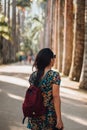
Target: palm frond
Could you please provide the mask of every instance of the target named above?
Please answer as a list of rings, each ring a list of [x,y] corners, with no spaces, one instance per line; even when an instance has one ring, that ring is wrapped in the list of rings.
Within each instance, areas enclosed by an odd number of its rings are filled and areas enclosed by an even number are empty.
[[[36,21],[42,24],[44,24],[38,19],[40,18],[35,17],[34,16],[33,21]]]

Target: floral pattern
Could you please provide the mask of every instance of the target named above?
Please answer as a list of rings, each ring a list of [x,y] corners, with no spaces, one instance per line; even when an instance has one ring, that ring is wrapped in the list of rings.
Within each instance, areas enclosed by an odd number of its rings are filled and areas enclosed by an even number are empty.
[[[56,124],[56,115],[53,102],[52,89],[52,84],[57,84],[59,86],[61,81],[59,73],[53,70],[49,70],[43,78],[39,83],[38,87],[41,89],[44,100],[44,105],[48,108],[47,111],[46,115],[44,115],[44,117],[33,118],[29,118],[28,121],[27,129],[28,128],[32,130],[52,130],[52,129]],[[30,84],[34,84],[35,79],[37,74],[36,70],[35,72],[32,73],[29,79]]]

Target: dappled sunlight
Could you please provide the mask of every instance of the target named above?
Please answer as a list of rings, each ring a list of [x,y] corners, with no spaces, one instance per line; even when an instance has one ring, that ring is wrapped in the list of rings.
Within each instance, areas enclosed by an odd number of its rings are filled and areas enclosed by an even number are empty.
[[[70,86],[72,89],[78,89],[79,88],[78,85],[79,87],[79,82],[73,81],[71,80],[67,77],[62,77],[61,75],[61,80],[62,78],[61,82],[61,86],[66,87]]]
[[[13,65],[15,66],[10,65],[10,66],[1,66],[0,68],[0,72],[11,73],[26,73],[24,74],[28,73],[26,74],[32,73],[32,67],[30,66],[22,65],[24,66],[20,65],[21,66],[15,65],[17,66]],[[2,68],[4,67],[4,69]]]
[[[72,99],[67,98],[66,99],[64,95],[61,99],[62,99],[62,103],[69,105],[73,105],[75,107],[82,108],[80,109],[87,108],[87,106],[85,102],[84,103],[81,101],[80,100],[78,104],[77,101]]]
[[[84,102],[87,102],[87,98],[85,97],[87,97],[86,93],[82,93],[78,91],[74,91],[70,89],[60,87],[62,88],[60,88],[61,96],[72,99],[79,100],[79,101],[83,99],[84,99]]]
[[[24,125],[18,123],[20,123],[19,121],[16,125],[16,123],[13,125],[12,123],[9,127],[9,130],[29,130],[31,129],[27,129],[26,126],[27,125],[22,124]]]
[[[0,89],[0,92],[2,92],[2,89]]]
[[[28,81],[23,79],[11,76],[0,75],[0,81],[1,81],[14,84],[17,85],[23,86],[24,87],[28,87],[29,85]]]
[[[22,101],[25,99],[23,97],[19,96],[9,93],[6,94],[11,98]]]
[[[63,116],[68,119],[73,121],[82,125],[87,126],[87,119],[83,119],[79,117],[72,115],[70,115],[66,113],[62,113]]]

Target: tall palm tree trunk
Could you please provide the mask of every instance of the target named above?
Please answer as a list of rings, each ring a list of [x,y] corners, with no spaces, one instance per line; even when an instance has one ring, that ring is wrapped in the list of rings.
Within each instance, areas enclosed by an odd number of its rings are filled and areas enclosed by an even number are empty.
[[[64,41],[63,48],[64,46],[63,53],[63,63],[62,72],[63,74],[68,76],[70,71],[71,64],[72,60],[72,55],[73,41],[73,1],[71,0],[65,0],[65,7],[64,22]]]
[[[64,9],[64,0],[58,0],[58,66],[57,67],[60,72],[62,72],[62,66],[63,52],[63,39],[64,35],[63,37],[64,22],[64,15],[63,17]]]
[[[20,10],[18,10],[17,17],[17,22],[18,20],[17,25],[16,37],[16,41],[17,45],[16,51],[19,51],[20,47]]]
[[[84,54],[83,64],[81,76],[80,81],[80,86],[79,87],[83,89],[87,89],[87,0],[85,2],[85,41]]]
[[[53,7],[53,28],[52,41],[53,39],[52,44],[52,48],[54,52],[55,53],[57,58],[56,57],[55,68],[57,68],[58,60],[58,0],[54,0]]]
[[[8,52],[6,51],[7,45],[6,44],[7,40],[2,37],[2,51],[3,63],[7,63],[5,62],[6,60],[6,56],[8,55],[5,55],[5,52]],[[7,14],[7,9],[6,11],[7,7],[7,0],[5,0],[3,1],[4,5],[4,14],[5,18]]]
[[[1,0],[0,1],[0,14],[2,11],[2,7]]]
[[[10,50],[11,52],[11,61],[15,61],[16,59],[16,1],[14,0],[12,2],[12,37],[13,43]]]
[[[6,8],[7,10],[6,6],[6,2],[8,1],[4,0],[4,14],[6,17]]]
[[[85,26],[85,15],[84,17],[85,13],[85,0],[77,0],[77,3],[75,3],[75,7],[77,7],[76,10],[75,18],[74,29],[74,36],[73,49],[73,53],[72,62],[70,74],[69,76],[71,80],[79,81],[81,73],[83,60],[84,44],[84,39],[85,29],[84,24]]]
[[[52,7],[53,5],[52,16],[52,48],[55,54],[56,52],[56,43],[55,45],[56,41],[55,43],[56,39],[56,36],[55,38],[56,34],[56,0],[53,0]]]
[[[0,35],[0,64],[4,63],[3,62],[3,57],[2,53],[3,43],[3,38],[1,32]],[[1,0],[0,1],[0,14],[2,11],[2,5]]]
[[[8,25],[10,29],[10,2],[12,1],[8,0]],[[8,43],[9,49],[8,47],[9,57],[8,62],[10,62],[11,55],[10,52],[11,41],[8,41]]]
[[[50,0],[50,18],[49,31],[49,38],[50,48],[52,48],[52,33],[53,21],[53,0]]]
[[[50,41],[50,28],[51,20],[50,22],[51,9],[51,0],[49,0],[47,1],[47,5],[46,18],[46,26],[45,39],[45,47],[51,47],[51,45],[49,41]]]
[[[10,44],[9,46],[10,42],[10,41],[5,39],[3,41],[3,63],[7,63],[10,62],[10,49],[9,51],[10,47],[9,48]],[[8,25],[10,28],[10,0],[4,2],[7,2],[5,4],[6,8],[4,12],[5,12],[5,14],[8,19]]]
[[[45,34],[44,32],[45,40],[44,39],[45,43],[44,47],[48,47],[49,46],[48,43],[48,8],[49,0],[48,0],[46,5],[46,9],[45,16],[46,14],[45,19]]]

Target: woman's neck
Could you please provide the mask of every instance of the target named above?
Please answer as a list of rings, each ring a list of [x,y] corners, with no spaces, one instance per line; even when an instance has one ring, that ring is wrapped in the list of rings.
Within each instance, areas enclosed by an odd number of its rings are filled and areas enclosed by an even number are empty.
[[[43,78],[50,69],[51,71],[51,67],[49,66],[48,66],[44,69],[44,73],[42,77],[40,78]]]
[[[49,66],[45,68],[44,73],[45,75],[50,69],[51,71],[51,66]]]

